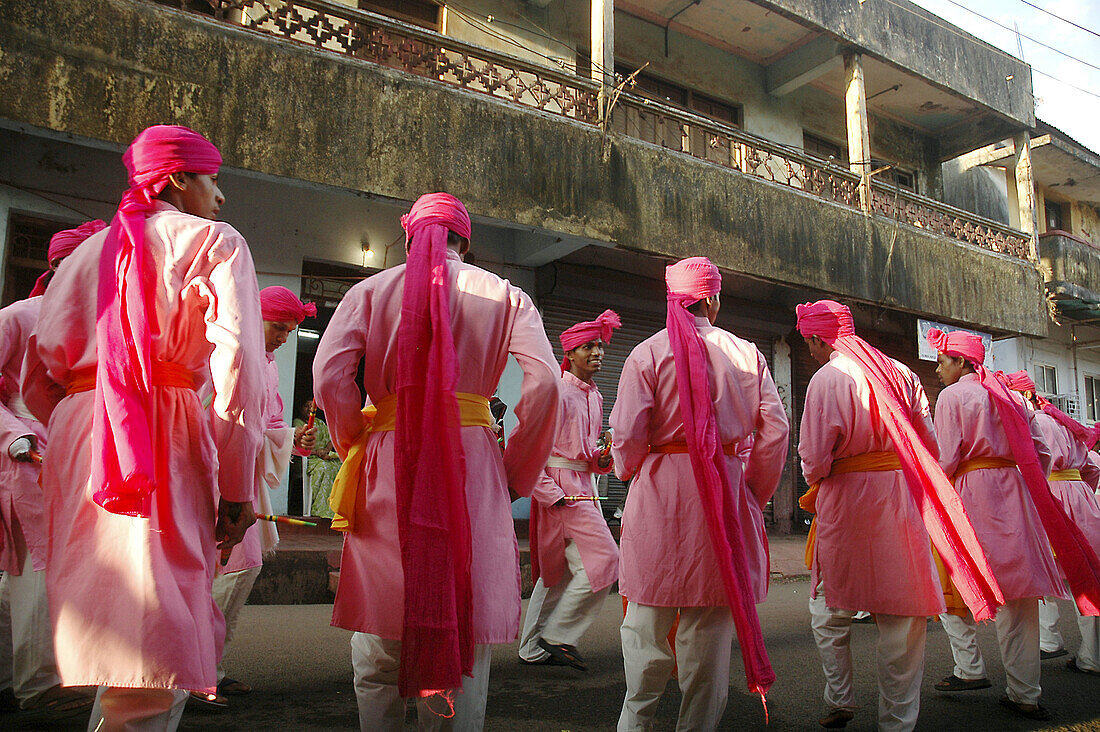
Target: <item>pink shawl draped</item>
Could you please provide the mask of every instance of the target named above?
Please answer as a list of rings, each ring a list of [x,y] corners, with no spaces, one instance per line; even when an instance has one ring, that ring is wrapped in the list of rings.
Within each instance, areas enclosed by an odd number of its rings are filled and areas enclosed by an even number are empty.
[[[590,341],[599,339],[606,343],[610,341],[613,330],[621,326],[621,321],[618,315],[613,311],[609,309],[599,315],[595,320],[580,322],[563,331],[559,339],[564,351],[567,352]],[[560,368],[563,372],[569,369],[569,359],[564,357]]]
[[[450,289],[446,263],[448,230],[470,239],[471,223],[463,203],[445,192],[421,196],[401,221],[409,241],[400,322],[398,328],[397,409],[395,443],[396,500],[404,580],[404,616],[398,687],[402,697],[425,696],[461,688],[463,675],[472,675],[474,647],[472,626],[471,531],[465,491],[465,462],[461,440],[459,408],[455,395],[457,362],[450,317]]]
[[[992,619],[1004,599],[959,496],[937,460],[921,440],[910,420],[910,413],[903,405],[906,386],[901,373],[886,355],[856,335],[850,309],[830,299],[800,306],[796,308],[798,330],[803,337],[816,336],[859,364],[867,378],[873,399],[872,419],[885,429],[898,456],[912,497],[920,512],[925,526],[963,600],[977,620]]]
[[[666,323],[674,358],[681,413],[690,460],[707,520],[708,530],[732,613],[744,663],[748,688],[763,698],[776,678],[765,648],[748,571],[745,548],[738,521],[738,511],[728,473],[723,446],[719,438],[708,377],[708,359],[705,345],[695,326],[694,317],[686,308],[696,301],[718,294],[721,288],[721,277],[717,268],[706,257],[691,257],[666,267],[667,305]]]
[[[95,219],[84,223],[74,228],[61,231],[56,233],[51,237],[48,248],[47,261],[51,268],[45,272],[37,279],[29,297],[43,295],[48,281],[54,269],[54,263],[65,258],[90,236],[106,228],[107,224],[103,220]]]
[[[994,404],[1020,471],[1058,561],[1065,575],[1081,615],[1100,616],[1100,560],[1079,528],[1067,515],[1060,501],[1053,496],[1033,444],[1024,408],[1009,395],[1003,383],[982,365],[984,350],[979,337],[960,331],[946,333],[934,328],[927,333],[928,342],[941,353],[951,357],[965,358],[971,364]]]
[[[93,413],[91,478],[95,503],[115,514],[149,517],[155,484],[153,443],[150,407],[152,384],[152,339],[157,336],[155,277],[145,246],[145,225],[155,200],[167,184],[171,173],[180,172],[214,175],[220,167],[221,157],[216,147],[196,132],[181,126],[152,126],[140,133],[122,157],[129,173],[130,187],[124,194],[105,241],[100,262],[96,325],[97,367]]]

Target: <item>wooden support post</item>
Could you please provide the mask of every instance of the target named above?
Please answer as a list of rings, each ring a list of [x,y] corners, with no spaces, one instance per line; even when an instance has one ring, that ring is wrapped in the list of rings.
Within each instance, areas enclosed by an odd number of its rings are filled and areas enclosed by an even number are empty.
[[[1030,236],[1029,257],[1034,262],[1038,262],[1037,243],[1037,224],[1036,201],[1031,155],[1030,134],[1028,129],[1014,135],[1014,174],[1019,211],[1019,229]]]
[[[614,84],[614,0],[591,0],[591,78],[600,84],[599,101],[599,118],[602,122],[609,113],[610,94]]]
[[[865,214],[870,214],[872,198],[870,185],[871,157],[864,76],[860,54],[849,50],[844,55],[844,64],[846,75],[846,90],[845,94],[848,153],[851,171],[860,175],[859,194],[861,207]]]

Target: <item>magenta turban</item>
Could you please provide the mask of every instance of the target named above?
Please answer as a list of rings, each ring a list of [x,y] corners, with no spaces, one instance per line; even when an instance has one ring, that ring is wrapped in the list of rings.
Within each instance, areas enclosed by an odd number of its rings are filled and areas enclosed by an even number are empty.
[[[796,307],[797,327],[800,334],[805,338],[816,336],[829,345],[833,345],[839,337],[854,336],[855,332],[852,315],[848,307],[831,300],[821,300],[814,303],[801,304]]]
[[[1037,393],[1036,385],[1025,369],[1009,374],[1004,374],[1003,381],[1009,389],[1020,392],[1026,392]]]
[[[613,329],[621,327],[621,321],[618,315],[608,308],[594,320],[577,323],[566,330],[560,335],[560,340],[563,350],[567,352],[584,344],[598,339],[606,343],[611,340]],[[562,364],[562,371],[568,370],[568,358],[564,358]]]
[[[103,220],[95,219],[84,223],[74,228],[60,231],[51,237],[48,248],[47,261],[52,266],[54,262],[63,259],[72,253],[81,243],[94,234],[105,229],[107,225]],[[29,296],[32,297],[44,294],[51,270],[48,270],[38,278]]]
[[[152,339],[159,334],[155,298],[146,270],[145,226],[147,217],[155,210],[155,199],[163,191],[172,173],[181,172],[216,175],[222,160],[217,148],[200,134],[185,127],[160,125],[147,128],[136,137],[122,158],[129,174],[130,188],[124,193],[103,246],[99,267],[96,334],[97,368],[91,443],[91,481],[95,503],[115,514],[149,517],[152,492],[156,488],[153,416],[150,411],[152,388]]]
[[[974,365],[982,365],[985,359],[985,349],[980,336],[964,331],[953,331],[946,333],[938,329],[931,329],[927,335],[928,342],[939,352],[951,357],[963,358]]]
[[[261,314],[264,321],[293,321],[299,324],[307,317],[316,317],[317,311],[316,305],[312,303],[304,303],[286,287],[276,285],[267,287],[260,291]]]

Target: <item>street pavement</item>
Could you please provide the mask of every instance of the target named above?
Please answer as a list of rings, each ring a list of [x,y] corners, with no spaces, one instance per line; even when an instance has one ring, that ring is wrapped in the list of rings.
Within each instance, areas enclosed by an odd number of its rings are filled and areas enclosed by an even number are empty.
[[[329,627],[330,605],[245,607],[227,662],[230,676],[249,682],[256,690],[248,696],[233,698],[227,710],[207,710],[190,701],[180,729],[194,731],[257,730],[298,731],[356,729],[357,721],[347,632]],[[625,690],[618,630],[621,619],[621,599],[613,594],[579,648],[591,667],[587,674],[564,668],[522,666],[517,661],[515,643],[494,649],[485,729],[494,732],[584,732],[614,730]],[[935,692],[932,685],[953,670],[946,637],[937,621],[929,625],[919,730],[1100,730],[1100,678],[1071,673],[1065,667],[1065,658],[1043,662],[1043,702],[1055,716],[1053,722],[1039,723],[1019,719],[998,705],[1005,683],[992,624],[985,624],[978,633],[994,688],[951,695]],[[807,578],[777,579],[760,611],[764,636],[778,679],[768,696],[770,725],[766,726],[761,701],[746,691],[739,651],[735,646],[728,704],[721,730],[821,730],[816,721],[822,714],[822,674],[808,625]],[[877,699],[874,658],[875,626],[854,625],[852,641],[857,701],[862,706],[848,730],[874,730]],[[658,709],[656,732],[674,729],[680,695],[674,683],[670,683]],[[1071,605],[1062,601],[1061,629],[1071,652],[1080,641]],[[20,715],[0,715],[0,729],[10,722],[30,729],[82,729],[79,719],[65,725],[37,726],[21,721]],[[412,713],[407,718],[407,729],[415,729]]]

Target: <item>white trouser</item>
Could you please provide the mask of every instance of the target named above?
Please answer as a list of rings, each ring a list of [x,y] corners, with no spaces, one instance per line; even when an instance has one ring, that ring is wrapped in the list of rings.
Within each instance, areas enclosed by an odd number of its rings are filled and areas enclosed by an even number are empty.
[[[1082,639],[1080,647],[1077,653],[1075,662],[1078,668],[1091,671],[1100,672],[1100,617],[1092,616],[1082,616],[1078,613],[1078,624]]]
[[[655,607],[629,602],[621,629],[621,634],[627,690],[617,728],[619,732],[633,732],[651,729],[659,701],[674,666],[678,665],[678,681],[682,696],[676,731],[717,729],[726,706],[730,679],[730,658],[734,629],[732,614],[728,607]],[[677,653],[674,657],[667,637],[679,612],[680,619],[675,639]]]
[[[876,649],[878,692],[878,729],[883,730],[913,730],[918,719],[920,703],[920,687],[923,674],[926,633],[925,617],[916,617],[875,614],[878,641]],[[851,621],[855,611],[827,607],[822,587],[819,583],[815,597],[810,599],[811,626],[821,659],[826,682],[823,698],[827,708],[855,711],[850,643]]]
[[[568,574],[562,576],[557,584],[547,589],[541,578],[536,583],[529,602],[520,641],[519,656],[525,660],[535,662],[545,659],[550,655],[537,644],[541,637],[549,644],[576,646],[598,615],[610,588],[605,589],[597,593],[593,592],[584,569],[579,549],[573,541],[567,541],[565,549],[565,556],[568,566]]]
[[[384,639],[372,634],[357,632],[351,638],[354,685],[359,711],[361,732],[402,732],[407,702],[398,694],[398,679],[401,650],[401,641]],[[454,692],[454,717],[447,718],[440,715],[449,712],[440,698],[418,699],[416,703],[419,731],[479,732],[484,724],[491,656],[491,645],[475,645],[473,677],[463,677],[462,693]]]
[[[25,559],[22,574],[18,576],[6,572],[0,580],[0,594],[8,603],[10,622],[11,685],[20,704],[25,708],[43,693],[61,683],[56,664],[45,582],[45,571],[34,572],[30,554],[23,548]],[[16,541],[22,542],[21,532],[16,531]]]
[[[186,690],[170,689],[99,687],[91,713],[88,732],[171,732],[178,727],[188,695]]]
[[[1065,647],[1063,638],[1057,627],[1060,617],[1060,610],[1054,597],[1046,597],[1039,605],[1039,629],[1040,651],[1045,652],[1051,652],[1061,650]]]
[[[263,566],[259,566],[243,570],[217,576],[213,580],[212,592],[213,598],[225,618],[226,631],[222,655],[217,665],[217,679],[219,684],[226,675],[224,660],[225,653],[234,635],[235,628],[241,611]]]
[[[995,623],[1007,684],[1006,693],[1013,702],[1038,705],[1041,694],[1040,678],[1041,672],[1039,644],[1039,617],[1038,598],[1011,599],[997,612]],[[972,617],[961,618],[951,615],[942,615],[941,620],[948,634],[956,667],[955,675],[964,679],[985,678],[985,669],[974,631],[976,624]]]
[[[13,685],[13,650],[12,627],[10,608],[10,595],[7,584],[4,580],[6,573],[0,575],[0,690],[10,689]]]

